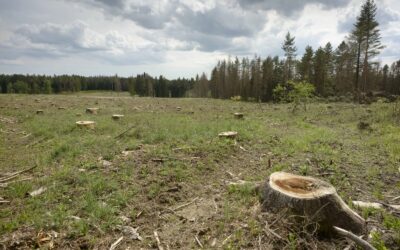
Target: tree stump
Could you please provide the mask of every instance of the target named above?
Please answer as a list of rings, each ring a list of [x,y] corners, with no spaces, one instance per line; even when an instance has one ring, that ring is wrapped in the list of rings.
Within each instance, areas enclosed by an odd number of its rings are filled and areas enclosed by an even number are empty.
[[[91,114],[97,114],[98,112],[98,108],[87,108],[86,111],[86,113]]]
[[[236,138],[236,137],[238,134],[238,132],[234,131],[229,131],[225,132],[222,132],[217,135],[221,138],[227,138],[232,139]]]
[[[82,128],[93,129],[95,128],[95,122],[93,121],[77,121],[76,123],[78,127]]]
[[[178,111],[181,111],[183,109],[180,107],[176,107],[177,112]]]
[[[276,172],[270,175],[269,179],[260,189],[260,201],[262,205],[262,210],[270,212],[278,212],[284,209],[289,209],[290,213],[302,216],[306,216],[314,222],[318,223],[322,231],[332,231],[334,226],[346,229],[356,234],[361,234],[366,230],[365,220],[347,206],[347,205],[338,195],[334,187],[330,184],[324,181],[315,178],[295,175],[283,172]]]
[[[234,113],[234,117],[237,119],[243,119],[244,118],[244,114],[242,113]]]
[[[113,120],[118,120],[124,117],[124,115],[119,114],[116,114],[112,115],[112,117]]]
[[[45,112],[42,110],[38,110],[37,109],[36,114],[40,115],[38,114],[43,114]]]

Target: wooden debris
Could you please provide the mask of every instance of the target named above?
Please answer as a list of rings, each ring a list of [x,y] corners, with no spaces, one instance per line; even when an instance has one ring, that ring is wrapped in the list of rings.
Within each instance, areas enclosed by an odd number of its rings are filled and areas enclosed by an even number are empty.
[[[380,209],[387,208],[396,210],[400,210],[400,205],[389,204],[374,202],[370,202],[356,201],[352,201],[352,202],[355,207],[362,208],[369,208]]]
[[[183,208],[188,206],[195,202],[200,198],[198,197],[195,198],[190,202],[183,204],[171,210],[176,211]]]
[[[118,114],[113,114],[112,117],[113,120],[119,120],[124,117],[124,115]]]
[[[137,240],[141,241],[144,239],[139,235],[138,231],[137,233],[138,228],[134,228],[129,226],[123,226],[122,229],[122,231],[125,235],[126,236],[130,239],[133,240]]]
[[[76,125],[81,128],[94,129],[95,127],[95,122],[93,121],[78,121],[77,120]]]
[[[11,202],[7,200],[6,200],[2,197],[0,197],[0,204],[9,203]]]
[[[238,132],[234,131],[225,131],[227,132],[222,132],[217,135],[221,138],[227,138],[232,139],[236,138],[236,137],[238,134]]]
[[[15,172],[4,177],[0,178],[0,183],[2,183],[10,181],[12,179],[16,178],[20,175],[27,172],[32,170],[37,167],[36,165],[32,167],[27,169]]]
[[[203,246],[201,242],[200,241],[196,235],[195,238],[194,236],[196,243],[201,247],[199,248],[203,248]]]
[[[352,203],[355,207],[362,208],[367,208],[382,209],[383,207],[383,205],[379,203],[371,202],[356,201],[352,201]]]
[[[124,237],[122,236],[114,242],[110,247],[109,250],[115,250],[122,241]]]
[[[132,126],[130,127],[118,135],[113,138],[116,139],[117,139],[121,137],[128,132],[134,128],[136,127],[134,126]]]
[[[39,195],[45,192],[47,189],[46,187],[40,187],[40,188],[29,193],[28,192],[29,196],[34,197]]]
[[[346,230],[339,227],[334,226],[333,228],[338,234],[347,238],[353,241],[364,249],[367,250],[376,250],[376,248],[375,248],[366,241],[352,233],[352,232]]]
[[[263,211],[274,212],[278,212],[289,207],[291,213],[296,215],[309,217],[311,221],[319,223],[321,230],[331,231],[333,226],[337,226],[356,233],[363,233],[366,228],[366,223],[364,219],[348,207],[346,203],[340,198],[333,186],[326,182],[315,178],[295,175],[283,172],[276,172],[271,174],[268,181],[260,188],[261,194],[260,199]]]
[[[157,231],[154,231],[154,236],[156,240],[157,244],[159,250],[164,250],[164,249],[161,244],[161,242],[158,235]]]
[[[38,114],[44,114],[44,111],[42,110],[37,110],[36,113],[36,114],[40,115]]]

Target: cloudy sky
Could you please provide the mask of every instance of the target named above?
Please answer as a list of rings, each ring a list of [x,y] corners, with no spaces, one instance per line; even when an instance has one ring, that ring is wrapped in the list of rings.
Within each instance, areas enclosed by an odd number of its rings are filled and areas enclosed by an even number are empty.
[[[0,73],[111,75],[131,76],[138,73],[147,72],[155,76],[161,74],[169,78],[190,77],[202,72],[209,73],[217,60],[230,56],[282,55],[281,45],[285,35],[289,30],[295,37],[299,56],[303,53],[304,47],[308,44],[314,47],[323,46],[329,41],[336,47],[345,37],[351,29],[363,1],[359,0],[0,0]],[[381,26],[383,43],[387,46],[378,59],[384,63],[390,63],[400,58],[400,0],[376,0],[378,7],[378,20]]]

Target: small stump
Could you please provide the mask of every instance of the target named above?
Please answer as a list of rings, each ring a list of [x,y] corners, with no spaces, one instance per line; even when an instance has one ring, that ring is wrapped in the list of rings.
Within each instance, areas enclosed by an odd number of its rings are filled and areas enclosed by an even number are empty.
[[[42,110],[37,110],[36,113],[36,114],[40,115],[38,114],[44,114],[44,111]]]
[[[118,114],[114,114],[113,116],[112,114],[112,119],[115,120],[119,120],[124,117],[124,115]]]
[[[234,117],[237,119],[243,119],[244,118],[244,114],[242,113],[234,113]]]
[[[93,121],[77,121],[76,123],[78,127],[82,128],[93,129],[95,128],[95,122]]]
[[[87,108],[86,111],[86,113],[91,114],[97,114],[99,109],[97,108]]]
[[[287,209],[289,213],[310,218],[313,222],[318,223],[323,231],[329,231],[333,230],[333,225],[351,231],[356,234],[362,234],[366,227],[365,220],[347,206],[347,204],[341,199],[332,185],[324,181],[315,178],[295,175],[283,172],[276,172],[270,175],[269,179],[260,189],[260,201],[262,205],[262,211],[277,212]]]
[[[217,135],[221,138],[227,138],[232,139],[236,138],[236,137],[238,134],[238,132],[234,131],[229,131],[225,132],[222,132]]]
[[[180,107],[176,107],[177,112],[178,111],[181,111],[183,109]]]

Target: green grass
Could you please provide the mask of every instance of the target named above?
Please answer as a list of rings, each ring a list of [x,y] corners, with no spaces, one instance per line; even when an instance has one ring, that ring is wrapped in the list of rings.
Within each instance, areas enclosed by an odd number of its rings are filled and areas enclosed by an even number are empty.
[[[303,175],[317,175],[333,184],[345,200],[384,201],[399,194],[400,130],[397,117],[393,117],[391,104],[379,103],[367,106],[344,103],[325,104],[311,103],[307,112],[292,113],[290,104],[262,104],[206,99],[166,99],[138,98],[107,93],[81,93],[77,95],[0,95],[0,104],[7,107],[0,110],[0,126],[2,139],[0,143],[0,173],[12,172],[38,165],[31,175],[32,180],[12,183],[8,187],[0,189],[0,196],[12,203],[0,205],[0,235],[8,235],[28,227],[35,236],[39,230],[65,232],[65,241],[74,242],[85,241],[92,246],[109,247],[118,233],[122,215],[131,218],[131,226],[140,228],[141,235],[149,236],[142,242],[135,242],[135,246],[146,248],[155,241],[151,237],[154,230],[164,231],[163,240],[172,244],[171,249],[182,247],[196,248],[192,231],[205,223],[209,225],[202,240],[206,248],[210,246],[205,237],[216,238],[220,244],[227,236],[233,235],[222,249],[254,248],[264,225],[252,215],[251,211],[259,202],[249,186],[227,188],[226,181],[234,181],[227,171],[240,179],[254,181],[265,180],[271,172],[286,171]],[[203,203],[217,204],[205,209],[207,214],[215,213],[210,221],[203,213],[190,224],[176,226],[177,217],[159,217],[160,211],[188,202],[195,197],[201,197]],[[397,220],[374,211],[358,211],[365,217],[379,221],[380,227],[390,229],[398,240],[400,231]],[[92,120],[96,122],[95,130],[78,129],[74,123],[79,120]],[[219,139],[217,133],[231,130],[239,132],[237,140]],[[27,197],[27,193],[40,187],[47,187],[47,191],[36,197]],[[373,131],[359,131],[357,125],[360,120],[370,123]],[[99,114],[91,115],[85,113],[85,107],[100,107]],[[237,120],[233,118],[233,112],[244,112],[245,120]],[[110,118],[115,112],[126,115],[120,122]],[[134,152],[125,157],[120,153],[126,149]],[[112,162],[112,166],[103,166],[102,159]],[[381,244],[381,236],[375,236],[376,245]],[[37,108],[44,110],[44,115],[36,115]],[[295,244],[296,238],[288,238],[287,242]],[[166,224],[169,229],[169,235],[163,228]],[[127,128],[132,128],[117,138]],[[182,107],[181,111],[176,110],[177,106]],[[70,219],[75,216],[81,219]]]

